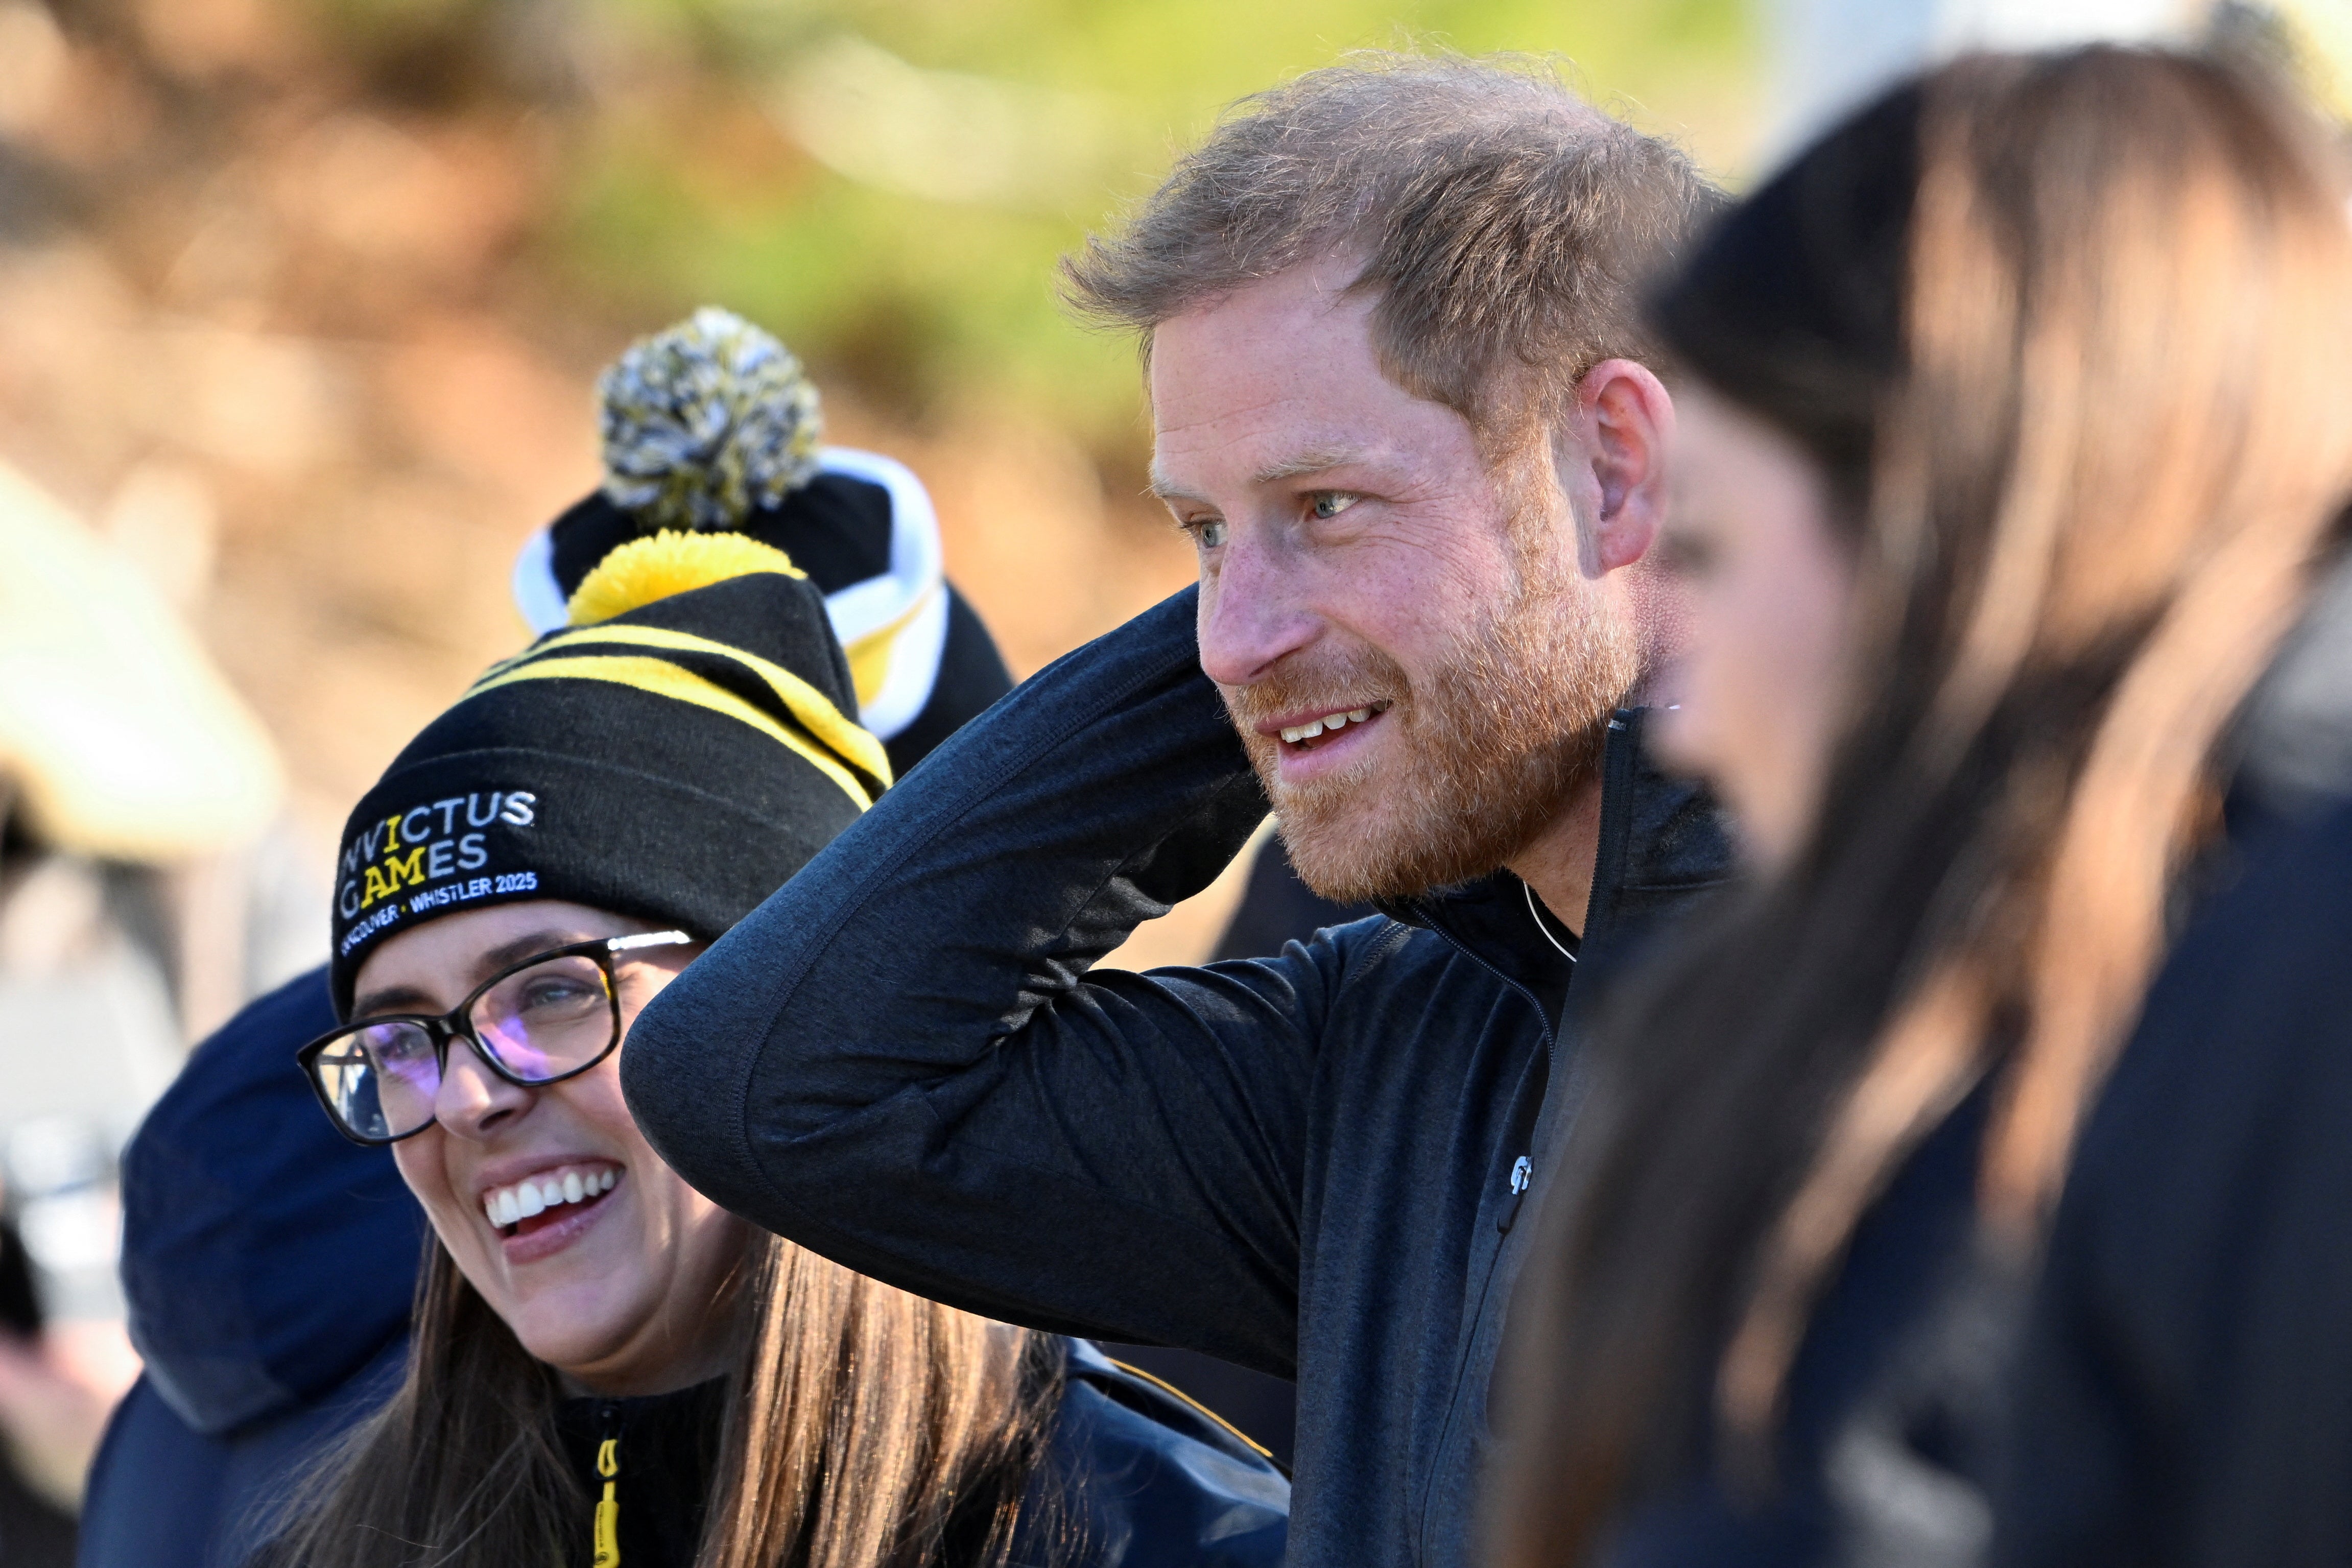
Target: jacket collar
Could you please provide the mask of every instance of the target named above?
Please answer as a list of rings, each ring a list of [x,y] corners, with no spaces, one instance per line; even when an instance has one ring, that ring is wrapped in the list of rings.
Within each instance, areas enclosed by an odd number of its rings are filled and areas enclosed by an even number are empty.
[[[1575,969],[1610,959],[1688,897],[1727,879],[1731,848],[1723,816],[1703,786],[1663,773],[1650,762],[1641,742],[1647,709],[1622,709],[1610,719],[1603,753],[1601,819],[1592,889],[1573,967],[1538,930],[1523,881],[1505,869],[1471,882],[1379,906],[1391,918],[1444,934],[1507,981],[1535,994],[1553,1018]]]

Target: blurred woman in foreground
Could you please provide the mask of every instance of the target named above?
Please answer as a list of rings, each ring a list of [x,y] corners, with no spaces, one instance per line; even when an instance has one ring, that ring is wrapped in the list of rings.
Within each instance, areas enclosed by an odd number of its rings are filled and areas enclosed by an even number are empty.
[[[1669,760],[1710,776],[1741,822],[1750,885],[1611,1019],[1573,1152],[1554,1185],[1518,1320],[1522,1396],[1497,1525],[1502,1563],[1969,1560],[1985,1541],[1967,1411],[1916,1401],[1917,1384],[1991,1379],[1983,1304],[2030,1268],[2081,1116],[2134,1016],[2187,869],[2216,826],[2216,743],[2300,602],[2327,522],[2352,489],[2352,430],[2336,390],[2352,353],[2352,243],[2339,170],[2273,87],[2209,59],[2101,48],[2053,58],[1966,59],[1862,111],[1740,207],[1658,301],[1658,326],[1687,370],[1671,549],[1694,596],[1681,707],[1658,727]]]

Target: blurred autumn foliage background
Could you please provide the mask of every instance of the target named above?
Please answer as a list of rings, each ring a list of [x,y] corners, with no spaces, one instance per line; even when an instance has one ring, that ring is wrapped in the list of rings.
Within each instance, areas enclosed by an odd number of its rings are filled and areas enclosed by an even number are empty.
[[[1648,0],[1638,5],[1478,0],[0,0],[0,455],[65,499],[178,603],[282,746],[298,820],[323,853],[347,807],[409,735],[522,634],[505,584],[522,538],[596,482],[592,380],[625,342],[705,302],[726,303],[777,331],[810,361],[826,394],[831,437],[898,455],[932,485],[950,566],[1024,674],[1187,581],[1190,552],[1139,496],[1148,444],[1132,346],[1075,327],[1054,301],[1054,258],[1153,182],[1228,100],[1357,47],[1412,41],[1564,52],[1591,91],[1726,167],[1745,156],[1754,118],[1750,26],[1738,0]]]
[[[2121,13],[2295,18],[2296,37],[2332,62],[2330,104],[2352,117],[2352,0],[0,0],[0,1220],[21,1231],[54,1320],[38,1341],[0,1331],[0,1437],[37,1427],[56,1506],[68,1511],[105,1413],[139,1366],[120,1325],[114,1159],[190,1041],[324,954],[327,865],[344,813],[404,741],[526,634],[507,594],[511,561],[529,534],[598,482],[593,381],[626,342],[711,302],[752,317],[802,353],[824,392],[830,437],[907,461],[937,499],[948,566],[1023,676],[1190,580],[1191,551],[1140,493],[1149,446],[1133,344],[1078,329],[1055,306],[1054,262],[1153,183],[1232,100],[1361,47],[1418,44],[1557,54],[1586,93],[1735,180],[1805,123],[1966,24],[2003,36]],[[1232,877],[1134,936],[1118,960],[1135,966],[1204,954],[1237,890]],[[68,833],[58,800],[90,807]]]

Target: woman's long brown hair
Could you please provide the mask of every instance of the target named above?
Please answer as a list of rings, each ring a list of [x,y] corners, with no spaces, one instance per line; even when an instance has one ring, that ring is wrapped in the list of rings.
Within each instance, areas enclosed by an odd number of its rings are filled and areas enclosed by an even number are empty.
[[[1547,1209],[1515,1323],[1512,1436],[1495,1532],[1505,1568],[1555,1568],[1588,1560],[1622,1507],[1713,1456],[1735,1477],[1765,1478],[1789,1368],[1860,1218],[1919,1142],[1979,1087],[1990,1096],[1978,1196],[1981,1231],[2021,1264],[2036,1247],[2085,1107],[2105,1076],[2162,948],[2179,874],[2211,828],[2221,738],[2286,625],[2352,487],[2352,423],[2341,388],[2352,358],[2352,235],[2340,169],[2276,86],[2216,59],[2105,47],[2053,57],[1965,59],[1891,97],[1829,137],[1737,212],[1659,300],[1664,334],[1696,377],[1790,436],[1827,471],[1857,573],[1850,695],[1815,826],[1793,862],[1717,912],[1603,1021],[1593,1088]]]
[[[747,1333],[728,1389],[718,1472],[696,1568],[991,1568],[1004,1562],[1059,1394],[1060,1366],[1048,1340],[920,1299],[847,1270],[778,1237],[757,1236],[737,1282]],[[592,1507],[584,1478],[561,1450],[555,1419],[561,1395],[553,1370],[531,1357],[435,1241],[428,1240],[405,1381],[389,1403],[331,1454],[284,1514],[289,1525],[268,1556],[289,1568],[576,1568],[590,1559]]]

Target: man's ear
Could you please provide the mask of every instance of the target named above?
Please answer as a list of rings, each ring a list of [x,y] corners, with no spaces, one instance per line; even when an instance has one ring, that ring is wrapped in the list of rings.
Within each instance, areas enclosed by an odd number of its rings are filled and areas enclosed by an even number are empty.
[[[1577,384],[1565,427],[1556,433],[1552,449],[1563,491],[1587,503],[1577,508],[1580,566],[1590,574],[1599,576],[1642,561],[1654,543],[1666,506],[1665,457],[1675,422],[1672,398],[1654,373],[1634,361],[1612,358],[1594,365]]]

